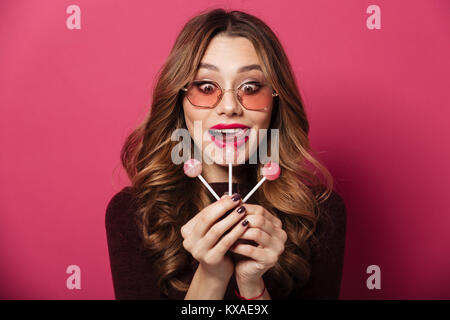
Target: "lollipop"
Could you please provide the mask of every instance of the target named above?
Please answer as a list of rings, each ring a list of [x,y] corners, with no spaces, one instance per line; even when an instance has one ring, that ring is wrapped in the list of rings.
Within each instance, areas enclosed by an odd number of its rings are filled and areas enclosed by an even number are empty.
[[[248,200],[253,193],[257,190],[266,179],[270,181],[276,180],[279,176],[281,171],[279,165],[273,162],[268,162],[270,163],[265,164],[261,171],[262,171],[262,175],[264,176],[257,184],[245,197],[242,201],[244,203]]]
[[[206,181],[201,175],[202,169],[202,165],[200,161],[196,159],[188,159],[184,164],[184,171],[187,176],[192,178],[197,177],[198,177],[207,188],[213,195],[217,200],[220,200],[220,198]]]
[[[227,163],[228,161],[229,175],[229,195],[232,195],[232,162],[234,158],[234,151],[232,148],[228,147],[225,150],[225,158]]]

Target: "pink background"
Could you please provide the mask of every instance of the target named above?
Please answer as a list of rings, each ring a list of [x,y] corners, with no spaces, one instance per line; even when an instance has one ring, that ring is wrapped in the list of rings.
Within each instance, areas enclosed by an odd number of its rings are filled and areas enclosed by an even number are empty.
[[[243,10],[262,18],[278,35],[288,54],[305,100],[311,127],[311,143],[336,180],[336,189],[343,197],[348,209],[347,241],[341,299],[450,299],[450,224],[448,186],[449,180],[450,92],[450,4],[449,0],[397,1],[324,1],[161,1],[159,5],[151,1],[39,1],[2,0],[0,4],[0,273],[0,299],[114,299],[104,224],[105,209],[112,196],[128,183],[119,161],[119,152],[126,136],[148,111],[154,78],[182,26],[190,17],[209,6]],[[366,269],[371,263],[381,267],[381,290],[367,290]],[[381,30],[368,30],[366,8],[373,3],[381,7]],[[81,7],[81,30],[68,30],[66,9],[71,3]],[[81,290],[68,290],[66,269],[71,263],[81,267]]]

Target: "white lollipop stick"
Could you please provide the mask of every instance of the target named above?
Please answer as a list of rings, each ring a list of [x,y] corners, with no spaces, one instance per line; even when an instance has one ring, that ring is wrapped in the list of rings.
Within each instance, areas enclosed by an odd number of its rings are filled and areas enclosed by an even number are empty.
[[[201,175],[202,169],[202,165],[200,161],[196,159],[188,159],[184,164],[184,171],[187,176],[193,178],[197,176],[200,180],[213,195],[216,199],[216,200],[220,200],[220,198],[206,181]]]
[[[216,199],[216,200],[220,200],[220,198],[211,187],[201,175],[200,173],[197,177],[198,177],[207,188],[213,195]]]
[[[281,171],[279,165],[273,162],[268,162],[270,163],[265,164],[262,170],[263,177],[257,184],[245,197],[245,198],[241,201],[245,203],[256,190],[261,186],[263,182],[267,179],[271,181],[276,180],[279,176]]]
[[[231,196],[232,194],[232,163],[229,163],[229,189],[228,187],[229,191],[229,195]]]
[[[228,178],[229,178],[228,188],[228,192],[231,197],[232,193],[232,164],[234,156],[234,151],[232,147],[227,147],[225,150],[225,158],[227,163],[228,161],[229,174]]]
[[[265,175],[257,184],[245,197],[242,201],[244,203],[248,200],[253,193],[257,190],[266,179]]]

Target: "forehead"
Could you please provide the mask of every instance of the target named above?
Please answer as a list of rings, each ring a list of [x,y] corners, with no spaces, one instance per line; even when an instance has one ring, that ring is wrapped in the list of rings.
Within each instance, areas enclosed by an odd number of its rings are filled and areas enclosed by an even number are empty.
[[[253,44],[247,39],[243,37],[216,36],[212,39],[207,48],[197,71],[210,71],[216,73],[240,73],[253,71],[262,72],[260,61]]]

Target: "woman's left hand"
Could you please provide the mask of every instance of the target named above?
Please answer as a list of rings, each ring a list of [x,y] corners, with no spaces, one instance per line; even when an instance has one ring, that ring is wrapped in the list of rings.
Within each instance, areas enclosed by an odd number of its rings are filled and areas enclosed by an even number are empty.
[[[249,227],[239,239],[250,240],[256,242],[257,246],[245,243],[245,241],[239,240],[233,245],[230,251],[247,257],[251,259],[239,259],[235,263],[235,274],[236,280],[251,283],[259,281],[264,273],[271,268],[277,263],[279,257],[284,250],[284,245],[287,239],[287,234],[282,228],[282,223],[280,219],[276,217],[260,205],[247,204],[243,204],[247,212],[246,218],[249,222]]]

